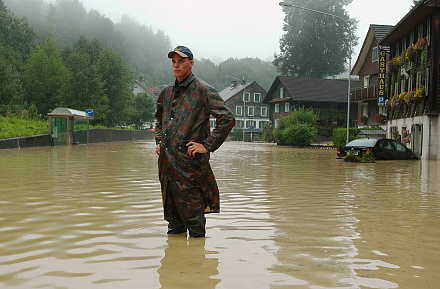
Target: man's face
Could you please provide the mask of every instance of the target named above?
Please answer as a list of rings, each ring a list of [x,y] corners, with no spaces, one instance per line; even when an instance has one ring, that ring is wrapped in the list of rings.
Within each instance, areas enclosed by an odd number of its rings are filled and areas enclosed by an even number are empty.
[[[194,61],[189,59],[188,57],[183,57],[176,53],[174,53],[172,57],[172,66],[175,78],[180,82],[184,80],[191,72]]]

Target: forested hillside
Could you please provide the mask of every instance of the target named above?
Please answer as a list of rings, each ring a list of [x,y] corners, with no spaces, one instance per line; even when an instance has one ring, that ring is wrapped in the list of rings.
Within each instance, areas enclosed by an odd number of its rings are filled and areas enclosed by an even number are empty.
[[[171,82],[173,78],[170,62],[166,55],[172,47],[172,41],[164,31],[143,25],[126,15],[122,16],[119,22],[115,23],[106,16],[95,10],[87,11],[80,0],[57,0],[53,5],[42,0],[0,0],[0,113],[13,110],[35,110],[43,116],[57,106],[65,106],[79,109],[94,108],[96,112],[96,122],[111,126],[127,123],[140,123],[151,120],[155,102],[146,95],[134,96],[131,90],[133,79],[145,78],[147,86],[160,86]],[[193,69],[196,74],[219,90],[227,86],[230,80],[225,75],[230,75],[251,81],[255,80],[267,90],[277,75],[276,69],[271,63],[252,58],[237,59],[231,58],[217,65],[207,59],[197,59]]]

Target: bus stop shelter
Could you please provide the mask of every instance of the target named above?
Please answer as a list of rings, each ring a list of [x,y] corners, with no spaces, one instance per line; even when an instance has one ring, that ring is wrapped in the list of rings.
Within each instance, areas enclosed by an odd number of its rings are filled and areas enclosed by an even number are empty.
[[[64,145],[68,146],[74,144],[89,144],[89,121],[94,118],[94,114],[93,110],[81,111],[73,109],[60,107],[55,109],[50,113],[48,113],[49,119],[49,134],[51,135],[54,145]]]

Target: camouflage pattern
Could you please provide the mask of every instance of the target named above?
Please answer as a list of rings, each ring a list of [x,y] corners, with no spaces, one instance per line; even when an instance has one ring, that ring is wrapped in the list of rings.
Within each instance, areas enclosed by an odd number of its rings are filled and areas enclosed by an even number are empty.
[[[219,212],[220,208],[218,187],[209,163],[209,154],[196,154],[195,158],[187,155],[187,143],[191,141],[202,143],[209,152],[214,152],[223,143],[234,126],[235,122],[233,114],[215,90],[206,83],[191,74],[182,84],[178,85],[174,82],[166,87],[161,93],[157,101],[156,122],[156,143],[160,145],[160,153],[158,162],[165,219],[172,218],[169,203],[166,199],[168,190],[172,195],[175,205],[182,220],[184,221],[204,213]],[[209,115],[216,117],[216,126],[210,133]]]

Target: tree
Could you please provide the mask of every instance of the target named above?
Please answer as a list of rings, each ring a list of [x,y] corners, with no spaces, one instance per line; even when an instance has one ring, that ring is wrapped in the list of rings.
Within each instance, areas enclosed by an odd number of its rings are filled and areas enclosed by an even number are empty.
[[[0,15],[0,45],[9,49],[9,57],[13,58],[14,61],[19,61],[15,64],[22,67],[17,67],[19,71],[24,65],[27,59],[30,55],[32,51],[35,47],[34,38],[35,35],[32,28],[28,24],[25,19],[19,19],[15,17],[12,13],[3,13],[3,11]]]
[[[102,46],[98,41],[89,42],[83,37],[81,37],[73,46],[73,48],[68,47],[64,49],[63,54],[64,61],[68,71],[63,89],[62,98],[62,102],[63,106],[69,107],[81,110],[90,109],[95,109],[95,123],[106,123],[109,113],[109,100],[105,90],[105,83],[102,78],[100,73],[98,64],[100,56],[103,51]]]
[[[0,0],[0,12],[5,12],[6,14],[7,10],[6,6],[3,1],[4,0]]]
[[[16,18],[12,13],[0,11],[0,109],[0,113],[10,110],[23,110],[27,106],[24,100],[22,81],[22,73],[26,62],[35,46],[34,41],[34,35],[33,31],[25,20]]]
[[[299,0],[294,2],[296,5],[338,16],[342,18],[343,20],[330,16],[302,9],[290,7],[285,8],[286,15],[284,20],[285,22],[283,29],[286,33],[280,38],[280,54],[275,54],[273,63],[282,75],[322,78],[339,74],[345,71],[345,62],[348,57],[351,57],[351,48],[357,45],[358,38],[354,33],[357,26],[357,21],[349,16],[344,7],[352,2],[352,0],[319,0],[313,1],[303,0]]]
[[[113,126],[122,124],[130,118],[130,112],[133,106],[133,93],[131,89],[131,84],[133,77],[132,73],[121,56],[107,49],[105,49],[100,55],[97,64],[98,71],[101,76],[104,83],[104,90],[109,100],[109,114],[107,120],[107,125]]]
[[[146,92],[137,94],[134,98],[134,112],[132,118],[132,122],[139,127],[141,127],[145,124],[149,123],[153,123],[154,119],[154,115],[156,108],[156,102],[152,96]]]
[[[25,97],[28,103],[35,103],[38,113],[45,115],[61,103],[61,88],[65,79],[66,69],[61,58],[60,53],[54,41],[48,39],[40,47],[38,51],[31,56],[27,63],[24,77],[25,91]]]

